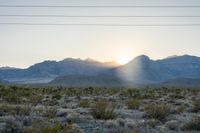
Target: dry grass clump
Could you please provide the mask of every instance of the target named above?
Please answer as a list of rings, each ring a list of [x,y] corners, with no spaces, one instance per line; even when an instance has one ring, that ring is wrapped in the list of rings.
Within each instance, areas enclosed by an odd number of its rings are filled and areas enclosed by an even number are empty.
[[[194,104],[193,111],[196,112],[200,112],[200,99],[199,99],[195,101],[194,100]]]
[[[174,99],[185,99],[184,95],[178,94],[174,94],[174,93],[168,96],[171,98]]]
[[[162,104],[158,105],[149,105],[145,107],[144,112],[145,110],[145,115],[149,118],[155,118],[153,119],[163,120],[170,114],[171,110],[170,106]]]
[[[193,130],[200,131],[200,116],[196,116],[193,120],[185,124],[182,128],[183,130],[192,131]]]
[[[91,111],[94,118],[99,119],[103,119],[105,120],[112,119],[116,118],[116,115],[114,111],[115,109],[115,104],[114,104],[111,102],[109,102],[105,100],[101,100],[96,102],[95,102],[93,106],[92,107]]]
[[[25,128],[22,133],[82,133],[82,130],[78,129],[80,128],[76,126],[78,125],[72,123],[70,124],[63,125],[59,123],[56,123],[52,125],[49,123],[45,123],[42,121],[37,120],[33,122],[33,126],[29,128]]]
[[[52,107],[50,108],[46,108],[45,113],[44,111],[45,115],[44,113],[45,117],[46,117],[50,119],[54,118],[56,116],[57,110],[57,109]]]
[[[174,112],[176,114],[180,114],[184,112],[185,111],[185,107],[183,106],[177,106],[179,107],[175,107]]]
[[[0,106],[0,111],[1,111],[8,114],[13,115],[24,115],[28,116],[31,112],[31,107],[27,106],[23,106],[17,105],[18,106],[11,105],[13,106],[6,104],[4,104]]]
[[[57,93],[53,95],[52,98],[53,99],[60,100],[62,97],[62,95],[58,93]]]
[[[129,110],[130,109],[139,109],[140,104],[140,100],[138,99],[131,99],[127,101],[126,104]]]
[[[3,99],[9,103],[13,103],[18,104],[22,102],[21,97],[20,97],[15,94],[9,94],[11,93],[8,94],[4,96],[3,95]]]
[[[43,98],[43,96],[41,95],[34,95],[29,98],[29,99],[33,106],[35,106],[41,102]]]
[[[81,100],[79,104],[81,106],[79,107],[85,108],[89,108],[90,106],[90,104],[88,100]]]

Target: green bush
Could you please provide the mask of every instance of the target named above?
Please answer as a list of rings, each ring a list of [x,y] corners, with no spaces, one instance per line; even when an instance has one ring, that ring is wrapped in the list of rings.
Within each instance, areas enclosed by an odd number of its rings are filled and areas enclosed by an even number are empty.
[[[144,112],[145,110],[145,115],[150,118],[158,119],[159,120],[163,120],[170,114],[171,110],[170,106],[162,104],[158,105],[149,105],[145,107]]]
[[[99,100],[101,101],[97,101],[93,106],[91,110],[92,112],[92,116],[93,114],[94,118],[99,119],[103,119],[105,120],[112,119],[116,118],[116,115],[114,111],[115,107],[115,106],[116,105],[111,102],[109,102],[105,100]]]

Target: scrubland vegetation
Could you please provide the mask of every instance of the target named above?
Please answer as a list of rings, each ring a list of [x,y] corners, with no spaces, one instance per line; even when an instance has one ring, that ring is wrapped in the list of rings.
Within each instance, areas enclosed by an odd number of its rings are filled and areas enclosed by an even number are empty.
[[[162,133],[196,133],[200,132],[200,89],[172,88],[150,88],[150,87],[141,89],[133,88],[92,88],[94,87],[83,88],[47,87],[14,86],[2,86],[0,88],[0,133]]]

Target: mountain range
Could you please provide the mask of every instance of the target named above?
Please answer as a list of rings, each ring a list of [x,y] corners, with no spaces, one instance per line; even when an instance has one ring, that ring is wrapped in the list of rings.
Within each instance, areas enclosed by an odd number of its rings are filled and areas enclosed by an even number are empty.
[[[130,86],[139,85],[160,84],[175,85],[179,85],[192,86],[190,85],[200,86],[200,68],[200,57],[188,55],[178,56],[172,56],[164,59],[156,60],[150,59],[147,55],[142,55],[135,58],[126,64],[124,65],[120,65],[114,62],[101,62],[90,59],[83,60],[79,59],[68,58],[61,61],[46,61],[33,65],[26,69],[21,69],[9,67],[0,68],[0,77],[1,81],[8,81],[9,83],[26,84],[42,84],[55,85],[78,86]]]

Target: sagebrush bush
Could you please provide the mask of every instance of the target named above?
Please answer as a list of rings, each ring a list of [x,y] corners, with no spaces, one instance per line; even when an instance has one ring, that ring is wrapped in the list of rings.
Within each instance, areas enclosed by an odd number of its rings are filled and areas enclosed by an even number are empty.
[[[126,104],[129,110],[130,109],[139,109],[140,104],[140,100],[138,99],[131,99],[127,101]]]
[[[188,131],[193,130],[200,131],[200,116],[196,116],[193,120],[189,122],[184,125],[183,125],[182,129],[185,130],[190,130]]]
[[[105,100],[102,100],[98,101],[95,103],[94,104],[92,107],[91,111],[94,118],[99,119],[103,119],[105,120],[112,119],[116,118],[116,113],[114,112],[115,108],[115,104],[114,104],[111,102],[109,102]]]
[[[144,110],[145,112],[145,116],[151,118],[157,119],[159,120],[163,120],[170,114],[171,110],[170,106],[162,104],[158,105],[150,105],[146,106]]]

